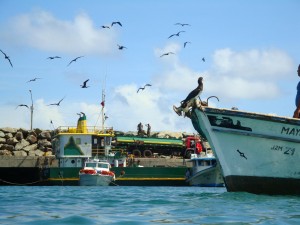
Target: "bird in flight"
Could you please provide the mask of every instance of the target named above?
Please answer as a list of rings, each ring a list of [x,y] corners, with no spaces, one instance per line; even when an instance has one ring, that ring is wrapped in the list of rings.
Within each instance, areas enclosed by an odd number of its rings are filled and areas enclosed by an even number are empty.
[[[188,43],[190,44],[192,42],[186,41],[188,42],[184,42],[184,49]]]
[[[147,87],[145,86],[153,86],[151,84],[147,84],[145,85],[143,86],[145,87],[140,87],[137,91],[138,94],[139,90],[143,90]]]
[[[117,24],[122,27],[122,26],[121,22],[117,21],[116,22],[112,22],[111,26],[114,26],[112,25]]]
[[[205,62],[205,58],[203,56],[202,61]]]
[[[188,26],[190,26],[190,24],[184,23],[175,23],[177,24],[173,24],[175,25]]]
[[[76,59],[71,60],[69,64],[68,63],[68,67],[72,62],[76,62],[76,60],[82,57],[83,57],[85,56],[80,56],[78,57],[74,58]]]
[[[168,39],[174,36],[179,36],[180,34],[181,33],[186,31],[180,31],[177,33],[173,34],[168,37]]]
[[[56,58],[62,58],[58,56],[51,56],[46,59],[48,59],[52,60]]]
[[[48,106],[53,105],[61,106],[60,105],[60,104],[65,97],[63,98],[57,103],[53,103],[48,105]]]
[[[86,85],[89,80],[88,78],[86,81],[85,80],[81,86],[80,84],[81,88],[86,88],[90,87]]]
[[[25,107],[29,108],[28,105],[24,104],[21,104],[19,105],[15,108],[21,107]]]
[[[172,52],[168,52],[163,54],[159,57],[167,56],[165,55],[176,54]]]
[[[103,25],[100,27],[110,29],[110,27],[108,26]]]
[[[36,81],[38,79],[43,79],[41,78],[34,78],[28,81],[27,82],[27,83],[30,82]]]
[[[8,60],[11,66],[12,68],[13,66],[9,57],[10,56],[5,55],[7,54],[5,53],[1,50],[0,50],[4,55],[6,60],[7,59]]]
[[[127,50],[127,47],[121,45],[117,45],[119,50],[122,50],[126,48]]]

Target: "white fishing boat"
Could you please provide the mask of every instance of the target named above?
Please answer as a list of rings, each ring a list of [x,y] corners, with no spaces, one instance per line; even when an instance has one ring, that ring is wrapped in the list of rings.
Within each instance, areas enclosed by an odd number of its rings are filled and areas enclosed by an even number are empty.
[[[84,168],[79,171],[79,185],[82,186],[107,186],[112,182],[115,180],[115,174],[111,171],[110,170],[110,164],[106,161],[95,159],[88,159],[85,163]]]
[[[195,157],[189,160],[192,164],[192,168],[188,168],[186,175],[186,182],[188,182],[190,186],[211,187],[224,187],[224,181],[218,164],[216,158],[212,155],[205,155],[207,156],[203,156]]]
[[[201,135],[207,139],[217,159],[220,164],[226,187],[229,192],[247,192],[261,194],[300,194],[300,120],[298,119],[235,110],[215,108],[202,105],[199,100],[195,100],[191,109],[186,115],[191,118],[193,126]]]

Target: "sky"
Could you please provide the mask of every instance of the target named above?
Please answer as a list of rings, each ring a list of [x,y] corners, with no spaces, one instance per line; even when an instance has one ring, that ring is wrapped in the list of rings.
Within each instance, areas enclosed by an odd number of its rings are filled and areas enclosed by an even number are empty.
[[[31,110],[19,104],[33,105],[33,128],[52,129],[62,126],[76,126],[79,112],[86,113],[88,126],[101,126],[102,93],[105,92],[105,105],[103,109],[106,115],[105,126],[121,131],[136,131],[138,123],[151,124],[152,131],[196,132],[189,118],[179,117],[172,109],[173,105],[179,106],[181,101],[197,86],[198,77],[203,76],[204,89],[200,96],[203,101],[210,96],[217,96],[219,101],[212,98],[208,101],[210,106],[224,108],[236,107],[240,110],[245,111],[291,117],[295,109],[296,86],[299,80],[296,70],[300,62],[300,22],[299,18],[300,0],[275,0],[271,1],[251,0],[165,0],[158,1],[118,0],[103,1],[99,0],[42,0],[0,0],[0,49],[10,57],[13,67],[0,51],[0,118],[0,127],[8,127],[30,129],[31,123]],[[81,88],[82,83],[88,79],[88,88]],[[152,84],[143,90],[136,91],[146,84]],[[111,26],[112,22],[121,22],[122,26],[115,24]],[[180,31],[184,31],[177,36],[169,37]],[[60,106],[49,105],[61,101]],[[190,24],[185,26],[175,25],[178,23]],[[127,47],[119,51],[118,45]],[[58,56],[62,58],[47,59],[52,56]],[[162,56],[166,52],[175,53]],[[74,58],[81,57],[69,64]],[[111,28],[101,28],[107,25]],[[30,82],[34,78],[41,78]]]

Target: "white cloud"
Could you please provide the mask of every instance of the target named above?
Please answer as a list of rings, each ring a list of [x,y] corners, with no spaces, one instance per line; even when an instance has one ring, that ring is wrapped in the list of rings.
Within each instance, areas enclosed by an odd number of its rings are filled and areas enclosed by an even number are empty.
[[[114,29],[110,29],[108,33],[106,29],[101,29],[99,25],[94,25],[92,20],[85,14],[80,14],[75,17],[73,21],[61,20],[55,17],[50,13],[39,10],[40,11],[35,11],[29,14],[24,14],[17,17],[11,22],[11,29],[4,31],[1,36],[5,37],[11,41],[13,41],[15,37],[22,37],[22,39],[17,39],[22,41],[22,43],[41,50],[61,53],[74,54],[93,54],[102,55],[111,54],[111,49],[116,46],[115,42],[116,36]]]

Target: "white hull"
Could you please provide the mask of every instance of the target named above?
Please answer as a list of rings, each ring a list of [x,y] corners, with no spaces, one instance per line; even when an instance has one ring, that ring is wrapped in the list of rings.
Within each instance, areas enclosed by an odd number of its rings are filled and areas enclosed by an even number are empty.
[[[223,187],[224,185],[224,183],[222,175],[219,168],[216,166],[210,166],[208,167],[204,167],[201,169],[196,173],[186,180],[191,186],[210,187]]]
[[[113,181],[113,177],[108,175],[94,174],[80,174],[79,177],[79,185],[82,186],[107,186]]]
[[[300,120],[253,113],[204,107],[202,108],[193,108],[191,119],[196,130],[203,136],[207,138],[214,153],[220,164],[226,186],[228,191],[245,191],[253,193],[280,194],[300,194]]]

